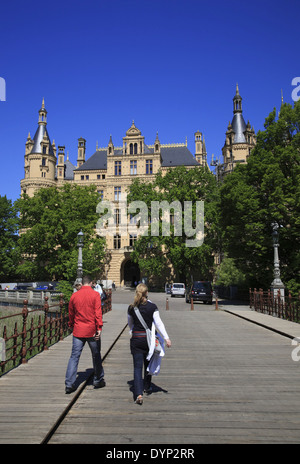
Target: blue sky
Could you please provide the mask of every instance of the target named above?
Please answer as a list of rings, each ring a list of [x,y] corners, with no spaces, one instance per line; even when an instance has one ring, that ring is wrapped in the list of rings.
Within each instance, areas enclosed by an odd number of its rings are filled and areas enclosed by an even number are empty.
[[[44,96],[48,116],[48,133],[57,145],[65,145],[72,162],[76,163],[78,137],[87,139],[87,158],[94,153],[97,140],[100,147],[106,146],[111,133],[115,146],[122,145],[122,139],[133,120],[144,136],[146,143],[153,145],[157,130],[161,143],[175,143],[188,141],[188,147],[194,154],[194,132],[200,130],[205,136],[209,162],[212,154],[220,157],[228,123],[233,117],[233,98],[237,81],[243,101],[243,115],[257,131],[263,128],[265,118],[275,106],[279,109],[282,89],[285,102],[292,103],[292,78],[300,76],[299,53],[300,33],[299,22],[300,4],[298,0],[207,1],[193,0],[107,0],[90,1],[66,0],[46,2],[13,0],[1,3],[0,56],[0,76],[6,81],[6,101],[0,101],[0,195],[5,195],[14,201],[20,196],[20,181],[24,175],[24,153],[28,131],[33,137],[37,128],[38,114]]]

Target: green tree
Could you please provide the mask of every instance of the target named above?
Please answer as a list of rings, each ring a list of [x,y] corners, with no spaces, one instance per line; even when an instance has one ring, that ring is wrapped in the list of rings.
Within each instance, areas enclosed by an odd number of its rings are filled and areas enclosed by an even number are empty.
[[[0,196],[0,277],[1,281],[8,281],[16,278],[16,272],[18,261],[18,237],[17,233],[18,227],[18,221],[17,212],[11,201],[5,196]]]
[[[30,280],[72,280],[76,278],[78,252],[77,243],[77,235],[81,228],[84,234],[83,261],[83,272],[98,276],[102,273],[101,262],[105,254],[105,241],[94,233],[97,221],[96,206],[100,200],[94,186],[82,187],[75,184],[65,184],[62,188],[52,187],[38,190],[31,198],[25,195],[17,201],[16,205],[20,212],[20,235],[19,244],[22,255],[22,261],[19,266],[20,274]]]
[[[300,289],[299,276],[300,256],[300,122],[300,100],[293,106],[286,104],[282,105],[277,119],[275,108],[265,120],[265,130],[258,133],[256,146],[252,152],[247,164],[237,166],[233,173],[226,177],[221,188],[220,197],[220,226],[223,231],[223,246],[229,257],[234,258],[237,268],[246,275],[248,284],[252,286],[268,288],[273,279],[273,266],[272,223],[277,222],[280,226],[280,246],[279,250],[282,279],[287,287],[292,286],[293,290]]]
[[[215,178],[207,168],[199,167],[190,169],[180,166],[169,170],[165,173],[159,172],[152,183],[141,182],[138,178],[131,184],[128,199],[128,203],[139,200],[143,201],[148,205],[149,216],[152,210],[151,202],[155,201],[160,202],[165,201],[170,205],[175,201],[180,202],[182,214],[181,236],[176,236],[175,223],[170,223],[170,235],[166,236],[163,232],[162,214],[160,214],[159,232],[157,236],[152,235],[150,226],[147,235],[139,237],[135,244],[132,256],[145,274],[159,276],[168,269],[169,265],[173,266],[178,280],[188,282],[192,277],[210,278],[213,265],[213,250],[216,244],[216,224],[215,217],[217,213],[217,188]],[[196,215],[196,203],[199,199],[204,201],[204,225],[205,237],[202,246],[187,247],[186,240],[190,238],[186,234],[184,219],[186,212],[184,202],[189,201],[193,204],[193,227],[195,227]]]
[[[233,258],[224,258],[217,272],[216,285],[221,285],[227,287],[233,285],[240,286],[238,287],[243,287],[245,283],[245,276],[236,266]]]

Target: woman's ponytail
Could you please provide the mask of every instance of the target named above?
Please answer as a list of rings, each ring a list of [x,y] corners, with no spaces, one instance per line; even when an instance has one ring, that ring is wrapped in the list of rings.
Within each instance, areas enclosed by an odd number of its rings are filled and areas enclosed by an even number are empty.
[[[145,284],[141,283],[136,288],[136,292],[133,305],[137,308],[140,304],[144,304],[147,300],[147,296],[148,288]]]

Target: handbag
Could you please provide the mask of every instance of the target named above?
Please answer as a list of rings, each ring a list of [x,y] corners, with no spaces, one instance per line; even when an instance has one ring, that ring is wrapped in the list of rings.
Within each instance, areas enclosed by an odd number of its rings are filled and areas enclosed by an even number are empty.
[[[144,328],[145,328],[147,337],[147,342],[150,350],[151,343],[152,333],[152,332],[148,327],[143,318],[138,308],[134,308],[135,312],[137,316]],[[158,336],[155,334],[155,342],[154,353],[159,355],[162,349]],[[155,330],[155,327],[153,322],[152,324],[152,330],[156,331]]]

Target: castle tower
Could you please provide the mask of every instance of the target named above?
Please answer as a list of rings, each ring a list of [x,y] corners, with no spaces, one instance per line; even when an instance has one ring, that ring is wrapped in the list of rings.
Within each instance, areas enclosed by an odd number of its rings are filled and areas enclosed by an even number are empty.
[[[246,124],[243,116],[242,103],[242,98],[239,93],[239,88],[237,83],[236,88],[236,93],[233,99],[233,119],[229,124],[226,133],[226,138],[224,146],[222,150],[223,160],[223,176],[233,171],[234,167],[239,163],[246,163],[249,156],[256,143],[256,138],[254,129],[249,122]]]
[[[206,166],[207,164],[207,155],[205,143],[204,138],[201,132],[199,131],[198,131],[194,134],[195,138],[195,157],[198,163],[202,166]]]
[[[58,154],[57,173],[57,177],[58,181],[63,180],[65,175],[65,146],[58,146]]]
[[[33,139],[32,140],[29,133],[25,146],[25,160],[24,164],[25,172],[25,177],[21,181],[21,192],[33,196],[34,192],[39,189],[45,187],[49,187],[55,185],[56,161],[56,150],[55,143],[51,144],[49,135],[47,129],[47,112],[45,108],[44,98],[39,112],[38,127]]]
[[[78,168],[84,163],[85,163],[86,145],[86,140],[83,138],[79,138],[78,141],[78,151],[77,164],[77,168]]]

